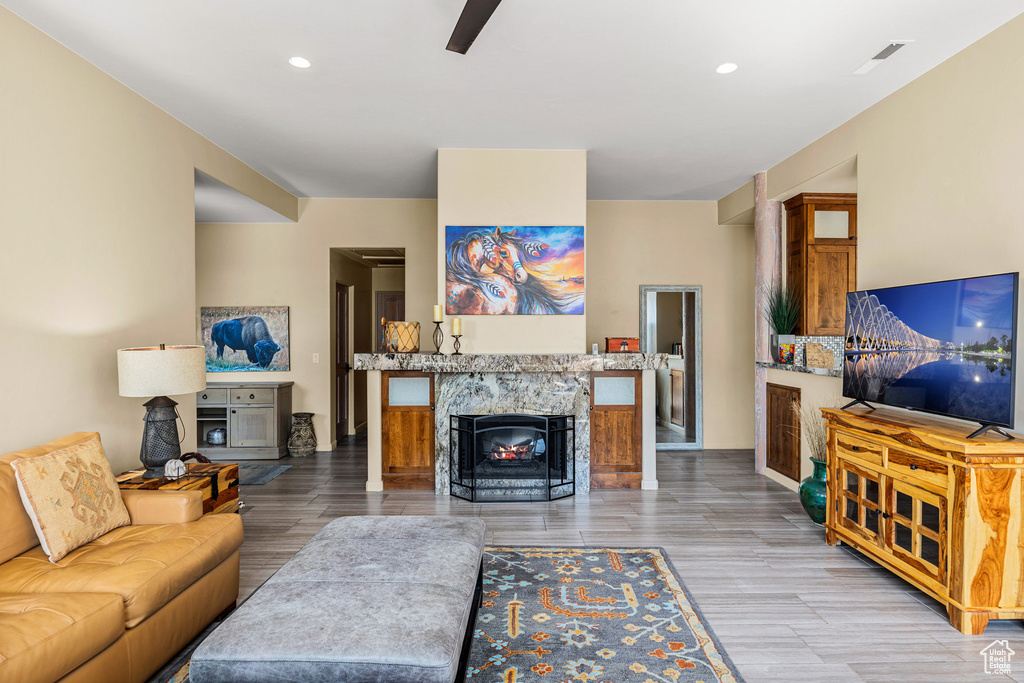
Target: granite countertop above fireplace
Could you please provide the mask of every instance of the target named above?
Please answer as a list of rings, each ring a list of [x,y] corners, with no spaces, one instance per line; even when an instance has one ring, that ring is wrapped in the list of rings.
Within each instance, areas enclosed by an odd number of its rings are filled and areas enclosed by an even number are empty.
[[[667,368],[669,355],[664,354],[614,353],[597,355],[577,354],[463,354],[458,356],[446,355],[412,354],[355,354],[354,370],[378,370],[389,371],[410,370],[439,373],[518,372],[597,372],[611,370],[650,370]]]

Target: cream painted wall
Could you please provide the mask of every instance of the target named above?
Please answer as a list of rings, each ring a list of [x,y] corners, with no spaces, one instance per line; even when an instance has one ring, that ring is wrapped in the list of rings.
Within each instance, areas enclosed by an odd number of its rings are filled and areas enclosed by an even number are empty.
[[[438,151],[437,282],[436,303],[443,303],[445,294],[445,225],[587,225],[586,172],[586,152],[578,150],[510,150],[442,149]],[[461,317],[463,321],[462,350],[471,353],[580,353],[586,350],[586,315],[504,316],[444,316],[445,350],[451,351],[451,317]],[[588,280],[586,309],[588,313],[591,302]],[[588,258],[590,235],[585,231]],[[593,272],[588,261],[585,272]]]
[[[405,285],[405,272],[404,268],[372,268],[372,288],[374,292],[381,291],[404,291]]]
[[[405,247],[406,253],[407,319],[423,322],[420,347],[429,348],[430,319],[438,278],[437,203],[430,200],[303,199],[299,224],[208,224],[196,226],[198,305],[253,305],[273,301],[290,306],[292,371],[272,374],[274,379],[295,381],[295,409],[315,412],[314,423],[323,448],[333,427],[332,315],[333,291],[330,248]],[[717,228],[714,202],[587,202],[589,272],[603,274],[587,282],[592,304],[585,320],[587,343],[615,335],[638,336],[640,284],[692,284],[703,285],[705,442],[709,448],[749,448],[752,442],[752,374],[746,362],[752,355],[752,236],[749,230]],[[511,323],[533,323],[533,318],[509,317]],[[313,352],[321,353],[320,366],[310,363]],[[521,350],[536,351],[538,346],[525,345]],[[217,379],[230,377],[233,373],[218,373]]]
[[[1021,15],[768,171],[769,196],[780,196],[797,185],[856,156],[858,189],[858,288],[871,288],[1021,270],[1024,259],[1024,232],[1021,228],[1020,198],[1024,195],[1024,175],[1021,171],[1024,147],[1021,113],[1024,109],[1024,88],[1011,86],[1024,81],[1024,19]],[[720,201],[724,214],[740,214],[745,187]],[[1016,427],[1024,427],[1024,382],[1017,382]]]
[[[197,167],[286,215],[297,215],[297,199],[4,8],[0,8],[0,80],[4,105],[0,107],[0,285],[0,337],[5,360],[4,391],[0,392],[0,452],[38,444],[77,430],[99,430],[115,472],[137,467],[145,399],[118,397],[115,349],[132,346],[194,343],[196,338],[193,176]],[[185,450],[195,450],[195,396],[175,396],[186,427]]]
[[[753,233],[746,227],[718,227],[716,203],[712,202],[637,201],[589,201],[588,206],[588,272],[593,274],[588,280],[587,348],[595,342],[603,349],[605,336],[639,336],[640,285],[702,285],[704,439],[706,449],[751,448],[753,443],[753,306]]]
[[[293,409],[314,412],[314,426],[322,449],[335,438],[333,395],[335,373],[332,361],[334,291],[331,268],[331,248],[406,248],[406,309],[409,320],[429,321],[435,299],[436,277],[436,229],[437,201],[415,199],[301,199],[298,224],[204,224],[196,226],[196,299],[199,306],[224,305],[260,305],[271,301],[290,306],[291,371],[267,374],[266,379],[294,381]],[[253,379],[252,373],[216,373],[207,379]],[[320,353],[320,364],[312,364],[312,353]],[[190,334],[196,335],[197,319]],[[421,334],[421,345],[429,339]]]

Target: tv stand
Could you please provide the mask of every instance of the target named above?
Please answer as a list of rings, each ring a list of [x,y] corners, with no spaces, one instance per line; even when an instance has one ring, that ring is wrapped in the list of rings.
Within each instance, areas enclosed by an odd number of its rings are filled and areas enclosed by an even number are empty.
[[[842,406],[841,410],[846,410],[858,404],[860,404],[873,411],[877,409],[867,402],[860,399],[856,399]]]
[[[1010,440],[1016,438],[1011,434],[1006,432],[1000,427],[994,424],[981,422],[981,427],[966,437],[968,439],[975,438],[987,432],[992,431]]]
[[[823,408],[828,437],[827,470],[826,543],[846,543],[944,604],[952,625],[966,635],[982,635],[990,619],[1024,619],[1024,593],[1021,589],[1021,550],[1024,544],[1024,514],[1021,491],[1024,484],[1024,441],[997,438],[967,439],[969,424],[884,409],[845,411]]]

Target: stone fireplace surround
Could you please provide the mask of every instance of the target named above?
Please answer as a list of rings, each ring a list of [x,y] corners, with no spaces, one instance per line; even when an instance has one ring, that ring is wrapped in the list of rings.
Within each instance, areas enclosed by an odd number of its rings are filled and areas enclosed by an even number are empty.
[[[354,369],[368,371],[368,444],[369,478],[366,490],[378,490],[373,471],[380,472],[380,372],[404,370],[435,373],[435,494],[449,494],[449,469],[450,415],[516,413],[573,415],[575,419],[575,451],[576,495],[587,495],[590,490],[590,373],[611,370],[650,370],[650,398],[647,402],[647,372],[644,379],[644,444],[647,451],[647,416],[651,417],[650,448],[653,462],[653,370],[667,368],[667,356],[663,354],[612,353],[596,355],[574,354],[464,354],[459,356],[418,354],[355,354]],[[647,475],[646,455],[644,481],[654,483],[648,488],[656,488],[656,478]]]

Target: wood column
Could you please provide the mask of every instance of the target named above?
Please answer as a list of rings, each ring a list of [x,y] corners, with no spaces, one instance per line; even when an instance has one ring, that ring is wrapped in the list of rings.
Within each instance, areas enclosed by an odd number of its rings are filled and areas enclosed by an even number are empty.
[[[755,277],[754,281],[755,321],[755,361],[771,361],[769,342],[771,327],[762,314],[766,298],[766,290],[781,281],[781,204],[777,201],[767,201],[767,172],[760,172],[755,177]],[[755,471],[762,474],[765,470],[767,451],[767,407],[766,370],[755,365]]]

